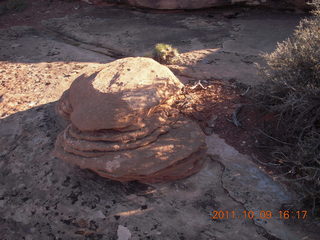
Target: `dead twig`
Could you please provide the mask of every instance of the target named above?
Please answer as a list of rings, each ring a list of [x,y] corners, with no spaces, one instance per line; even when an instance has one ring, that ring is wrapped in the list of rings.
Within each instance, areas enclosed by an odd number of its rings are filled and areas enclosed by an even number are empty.
[[[251,88],[250,85],[246,90],[246,91],[241,94],[240,95],[240,96],[244,96],[248,93]]]
[[[271,138],[273,140],[281,143],[284,144],[293,146],[294,145],[286,142],[284,142],[269,135],[260,129],[258,128],[254,128],[257,130],[261,133],[267,137]]]
[[[284,167],[286,166],[282,166],[281,164],[270,163],[270,162],[268,163],[260,161],[253,153],[251,156],[255,161],[256,161],[262,165],[268,166],[271,167]]]
[[[293,168],[292,169],[284,173],[283,173],[276,175],[273,176],[274,179],[278,179],[283,177],[289,174],[290,174],[294,173],[292,172]]]
[[[203,86],[201,82],[201,80],[200,80],[193,86],[189,88],[193,90],[196,89],[199,85],[202,89],[206,89],[207,88]]]
[[[319,166],[318,168],[316,167],[310,167],[304,166],[300,168],[303,169],[312,170],[319,171],[320,170]]]
[[[241,103],[235,110],[232,114],[232,120],[231,122],[237,127],[241,127],[242,125],[240,121],[238,120],[237,116],[241,110],[243,106]]]
[[[293,182],[298,181],[305,180],[309,181],[313,179],[309,177],[311,176],[303,176],[305,177],[297,178],[290,179],[288,178],[279,178],[281,182],[282,181],[289,182]]]

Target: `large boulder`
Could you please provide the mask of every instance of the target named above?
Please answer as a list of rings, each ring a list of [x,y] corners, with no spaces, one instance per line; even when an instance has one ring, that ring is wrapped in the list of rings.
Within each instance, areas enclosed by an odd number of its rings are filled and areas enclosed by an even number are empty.
[[[104,129],[120,129],[128,127],[134,127],[139,128],[144,126],[146,120],[150,118],[145,116],[149,111],[156,107],[163,101],[167,99],[178,91],[183,85],[167,67],[163,66],[152,60],[145,58],[128,58],[107,64],[103,70],[94,73],[89,76],[85,75],[80,76],[72,85],[68,91],[64,93],[62,100],[65,106],[71,106],[70,119],[77,128],[83,131],[90,131]]]
[[[62,96],[57,105],[57,112],[70,122],[64,131],[58,136],[55,146],[54,154],[58,157],[81,167],[93,170],[101,176],[120,181],[128,181],[137,180],[143,182],[157,182],[178,179],[188,176],[200,170],[203,163],[206,150],[204,135],[198,125],[194,122],[180,114],[179,110],[173,108],[172,104],[183,85],[168,68],[149,58],[125,58],[105,65],[103,69],[93,73],[83,75],[76,79],[71,86]]]

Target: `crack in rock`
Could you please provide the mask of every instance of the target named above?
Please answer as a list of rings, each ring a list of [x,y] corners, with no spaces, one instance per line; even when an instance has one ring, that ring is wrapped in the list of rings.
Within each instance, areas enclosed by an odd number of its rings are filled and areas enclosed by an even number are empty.
[[[223,176],[225,173],[226,168],[224,164],[218,160],[216,160],[214,156],[212,154],[208,154],[209,158],[213,161],[218,163],[221,166],[222,170],[221,176],[220,179],[221,186],[224,190],[225,192],[228,196],[230,198],[235,202],[239,204],[247,211],[249,211],[249,210],[245,205],[244,203],[238,200],[230,194],[229,190],[225,187],[225,185],[223,181]],[[255,220],[254,219],[250,219],[253,224],[257,227],[257,232],[267,239],[270,240],[281,240],[281,239],[269,233],[266,229],[261,226],[257,225]]]

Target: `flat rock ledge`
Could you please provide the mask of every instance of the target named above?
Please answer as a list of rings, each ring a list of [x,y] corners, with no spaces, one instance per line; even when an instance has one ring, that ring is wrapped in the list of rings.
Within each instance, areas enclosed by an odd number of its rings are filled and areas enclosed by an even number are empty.
[[[137,7],[155,9],[171,10],[174,9],[196,9],[216,7],[235,5],[240,4],[250,6],[265,6],[277,8],[292,8],[305,9],[307,6],[307,0],[285,0],[281,1],[271,0],[156,0],[158,1],[152,0],[118,0],[117,3],[123,3],[131,5]],[[93,3],[101,1],[102,0],[84,0],[82,1]],[[109,2],[114,3],[114,0],[109,0]]]
[[[54,151],[55,156],[68,162],[93,171],[103,177],[119,181],[138,181],[148,183],[168,181],[184,178],[198,172],[204,163],[206,151],[205,137],[198,124],[182,115],[178,110],[171,107],[173,102],[183,85],[168,68],[151,59],[137,57],[139,58],[124,58],[105,65],[97,71],[89,74],[83,74],[74,81],[68,90],[64,92],[56,107],[57,112],[64,118],[68,120],[69,124],[57,138]]]

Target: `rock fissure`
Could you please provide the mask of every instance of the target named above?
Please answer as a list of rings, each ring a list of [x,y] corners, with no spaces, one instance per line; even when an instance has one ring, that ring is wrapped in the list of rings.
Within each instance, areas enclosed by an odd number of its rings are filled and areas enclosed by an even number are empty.
[[[220,184],[224,191],[231,200],[239,204],[243,207],[244,210],[248,211],[251,210],[247,208],[243,202],[237,199],[230,194],[230,190],[227,189],[226,185],[223,180],[223,177],[225,173],[226,167],[223,163],[215,158],[212,154],[208,154],[208,158],[209,157],[211,161],[217,162],[221,167],[222,169],[221,176],[219,177],[220,181]],[[260,225],[257,224],[255,219],[250,219],[250,220],[257,228],[258,233],[264,237],[269,240],[283,240],[275,236],[268,232],[265,228]]]
[[[116,49],[110,48],[106,48],[105,46],[97,45],[88,42],[82,41],[59,31],[47,27],[43,32],[46,36],[46,37],[51,36],[54,40],[62,42],[82,49],[91,51],[100,54],[117,59],[126,57],[130,57],[127,54]]]

